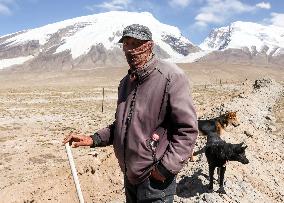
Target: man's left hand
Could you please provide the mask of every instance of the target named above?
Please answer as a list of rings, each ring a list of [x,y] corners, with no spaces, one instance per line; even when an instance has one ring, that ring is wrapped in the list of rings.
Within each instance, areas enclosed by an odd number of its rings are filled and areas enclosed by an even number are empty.
[[[163,182],[165,181],[166,177],[165,177],[161,174],[157,168],[158,167],[154,167],[154,168],[151,172],[151,177],[156,180]]]

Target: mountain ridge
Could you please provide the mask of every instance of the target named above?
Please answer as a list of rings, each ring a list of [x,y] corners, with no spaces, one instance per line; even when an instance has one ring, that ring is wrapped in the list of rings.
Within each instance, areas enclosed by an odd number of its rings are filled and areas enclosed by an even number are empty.
[[[271,25],[263,25],[251,22],[236,21],[227,26],[218,28],[212,30],[208,37],[200,45],[200,47],[205,50],[223,50],[227,49],[232,48],[240,49],[247,48],[251,51],[263,52],[263,49],[265,49],[267,54],[275,53],[276,49],[284,49],[284,28]]]
[[[147,26],[152,30],[153,38],[155,42],[155,51],[161,58],[180,57],[200,50],[200,48],[191,43],[188,39],[183,36],[178,28],[173,26],[167,25],[160,22],[151,14],[147,12],[142,12],[113,11],[109,12],[79,17],[47,25],[37,28],[14,33],[0,37],[0,60],[22,57],[34,56],[26,64],[25,68],[36,69],[35,64],[40,65],[41,58],[45,64],[44,58],[49,58],[53,62],[57,61],[57,66],[69,66],[64,68],[70,69],[78,67],[103,65],[108,66],[116,66],[125,62],[124,55],[121,50],[121,46],[118,42],[122,35],[123,28],[131,24],[136,23],[143,24]],[[46,64],[44,69],[51,69],[55,64],[51,67]],[[115,59],[109,59],[110,56],[115,56]],[[95,53],[95,50],[100,51]]]
[[[127,65],[125,59],[124,54],[118,41],[122,35],[123,28],[130,24],[137,23],[145,25],[149,27],[153,34],[153,39],[155,43],[154,51],[160,58],[177,63],[208,62],[235,63],[258,64],[271,64],[280,65],[284,63],[284,28],[271,25],[262,25],[257,23],[237,21],[223,27],[213,29],[205,40],[199,46],[194,44],[184,36],[177,27],[165,24],[158,21],[150,12],[142,12],[112,11],[110,12],[102,13],[78,17],[46,25],[38,28],[21,31],[2,36],[0,36],[0,70],[12,68],[22,70],[53,70],[88,69],[97,67],[118,66]]]
[[[209,53],[203,57],[198,59],[198,61],[207,62],[218,61],[222,63],[236,63],[257,64],[268,65],[266,64],[280,65],[284,62],[283,58],[284,50],[284,28],[271,25],[263,25],[256,23],[250,22],[236,21],[227,26],[218,28],[212,30],[207,38],[199,45],[201,49],[205,50]]]

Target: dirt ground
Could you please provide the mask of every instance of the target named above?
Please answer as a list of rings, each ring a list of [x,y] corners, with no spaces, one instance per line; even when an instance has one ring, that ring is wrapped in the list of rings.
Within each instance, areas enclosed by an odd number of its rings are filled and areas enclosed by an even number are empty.
[[[124,68],[101,68],[94,70],[86,70],[56,73],[0,73],[0,199],[0,203],[24,202],[28,203],[37,202],[63,202],[74,203],[78,201],[65,149],[61,144],[62,139],[71,131],[89,135],[113,121],[116,104],[117,88],[119,81],[128,70]],[[257,202],[261,201],[278,202],[284,201],[283,196],[284,179],[283,172],[279,167],[283,163],[284,133],[284,103],[283,91],[273,106],[272,117],[273,127],[270,134],[266,134],[267,131],[259,130],[261,136],[250,138],[244,137],[243,130],[233,130],[233,137],[241,133],[241,137],[231,140],[237,142],[244,138],[251,145],[250,149],[249,158],[253,159],[257,156],[255,160],[256,165],[266,167],[262,170],[258,171],[253,164],[246,166],[234,163],[228,170],[228,189],[233,191],[224,196],[205,192],[204,185],[209,182],[206,177],[207,167],[204,156],[199,156],[195,163],[189,162],[179,176],[177,194],[175,198],[175,202]],[[284,68],[255,67],[239,65],[181,64],[180,66],[188,73],[191,85],[191,90],[199,117],[209,113],[214,108],[231,101],[243,92],[242,83],[252,84],[256,78],[270,77],[283,87],[284,77]],[[124,202],[123,176],[120,171],[111,147],[91,149],[87,147],[83,148],[72,149],[84,197],[86,202]],[[197,143],[197,148],[204,144],[204,138],[200,137]],[[102,97],[103,87],[105,94],[102,113]],[[267,140],[276,148],[263,144]],[[240,179],[240,172],[247,174]],[[263,171],[270,171],[270,176]],[[267,179],[273,183],[267,184]],[[275,150],[275,154],[269,151]],[[272,165],[273,170],[269,170]],[[238,181],[238,186],[234,185]],[[250,195],[255,195],[253,199]]]

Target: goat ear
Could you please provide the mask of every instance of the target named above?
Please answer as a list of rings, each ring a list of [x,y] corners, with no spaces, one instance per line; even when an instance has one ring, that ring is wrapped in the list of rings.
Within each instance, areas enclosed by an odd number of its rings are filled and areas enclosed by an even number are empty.
[[[244,143],[245,142],[242,142],[238,145],[242,146]]]
[[[244,150],[249,146],[245,145],[246,146],[242,147]]]

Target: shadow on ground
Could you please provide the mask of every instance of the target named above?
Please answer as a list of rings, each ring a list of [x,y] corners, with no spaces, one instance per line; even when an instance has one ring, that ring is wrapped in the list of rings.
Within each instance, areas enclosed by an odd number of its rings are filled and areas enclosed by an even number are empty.
[[[176,195],[183,198],[187,198],[192,197],[208,192],[207,185],[204,185],[201,179],[199,178],[202,176],[208,179],[208,175],[204,174],[200,168],[198,171],[194,172],[195,173],[191,176],[190,177],[186,176],[182,177],[182,178],[177,184],[177,186]]]

